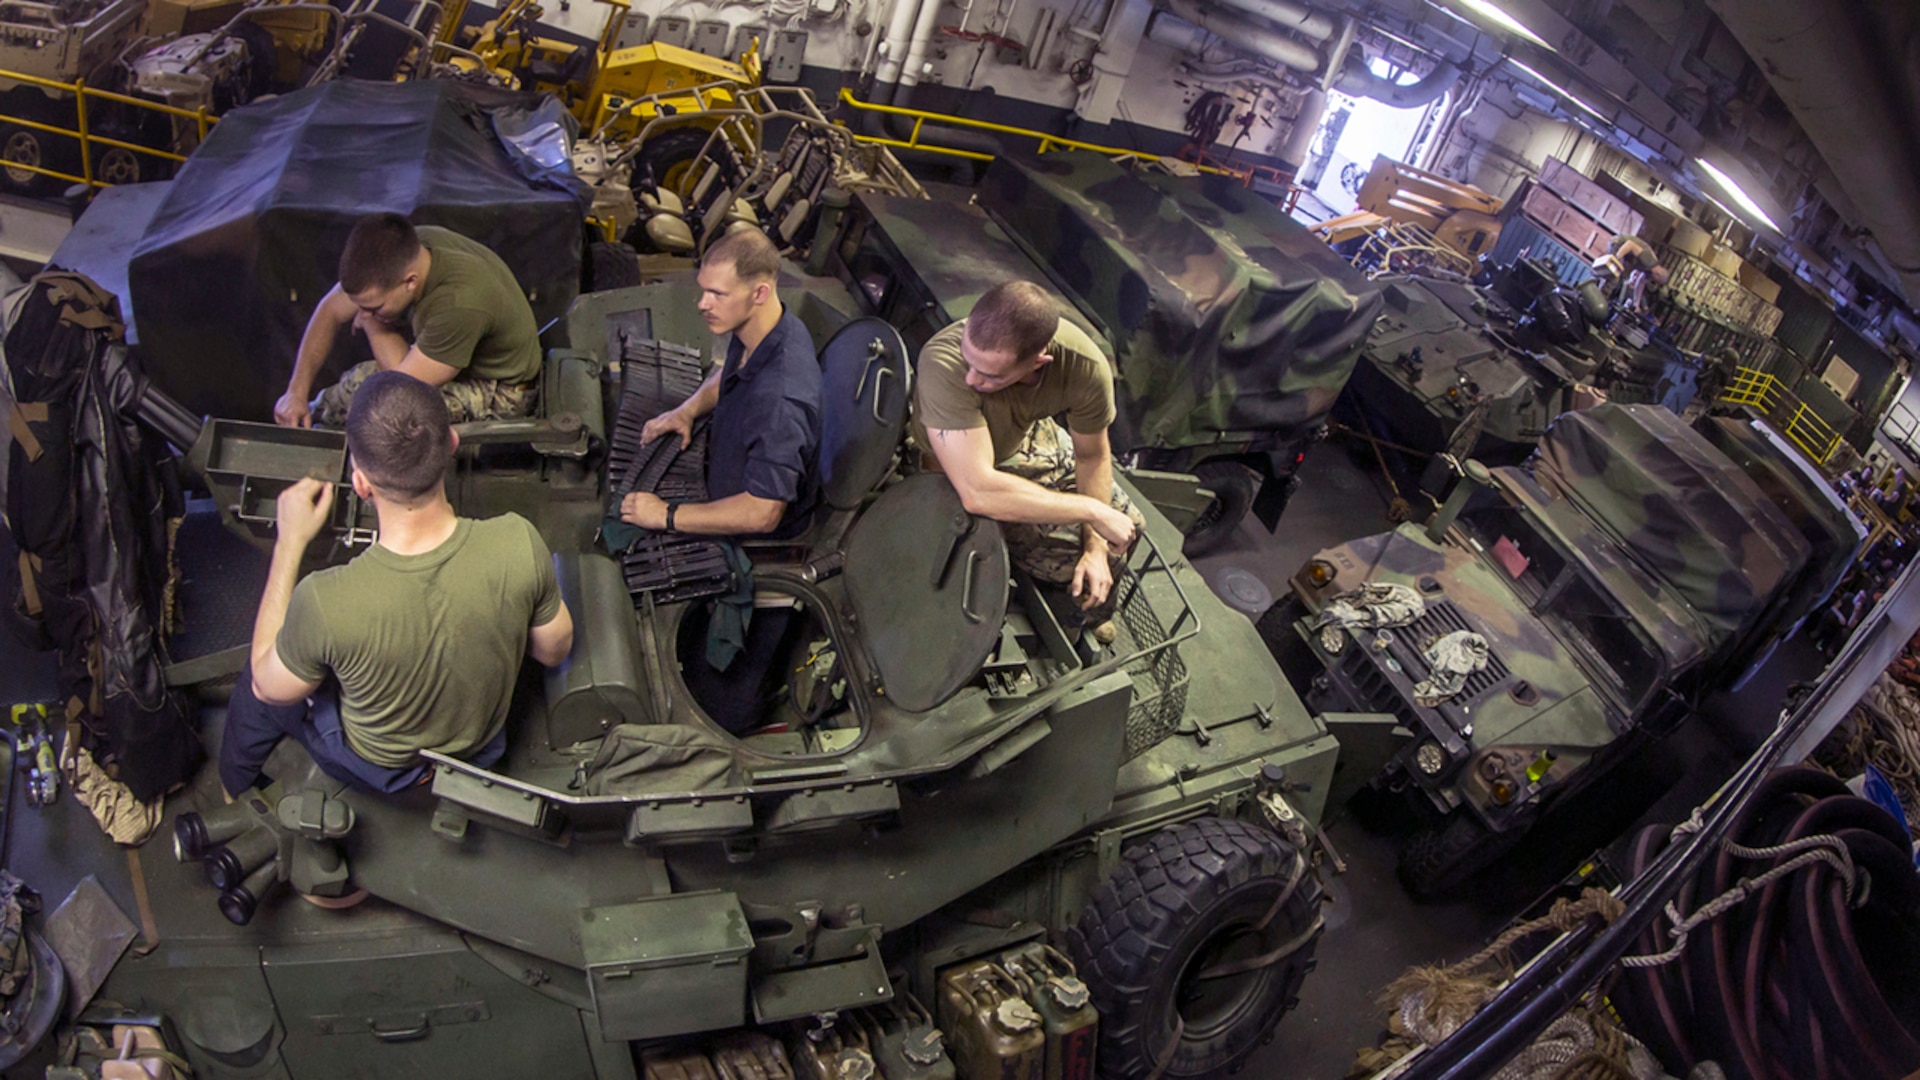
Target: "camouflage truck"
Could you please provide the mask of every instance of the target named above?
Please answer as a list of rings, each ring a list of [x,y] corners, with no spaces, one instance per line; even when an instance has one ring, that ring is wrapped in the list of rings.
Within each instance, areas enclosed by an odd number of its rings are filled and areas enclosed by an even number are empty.
[[[568,663],[524,684],[510,717],[508,755],[492,770],[436,756],[432,783],[387,797],[341,787],[290,740],[266,764],[274,783],[225,804],[212,767],[163,807],[175,858],[147,846],[130,860],[67,798],[12,823],[8,867],[52,902],[70,894],[114,933],[137,910],[149,928],[135,952],[86,953],[102,1000],[83,1020],[154,1025],[200,1078],[454,1075],[473,1078],[709,1076],[724,1057],[739,1076],[1038,1076],[1045,1061],[1071,1075],[1203,1077],[1236,1067],[1272,1032],[1314,962],[1322,893],[1307,851],[1332,772],[1336,743],[1302,706],[1248,621],[1225,608],[1174,549],[1181,537],[1143,500],[1148,525],[1120,583],[1119,638],[1108,648],[1061,625],[1066,598],[1011,569],[997,523],[967,515],[944,477],[897,470],[909,361],[897,334],[875,318],[848,322],[851,297],[787,292],[823,349],[822,512],[798,541],[750,547],[756,600],[799,613],[769,705],[779,720],[735,736],[714,722],[680,662],[704,648],[707,599],[632,591],[633,560],[596,545],[617,455],[635,452],[634,395],[655,392],[673,343],[709,344],[691,275],[580,299],[544,374],[539,415],[464,427],[449,493],[463,515],[524,514],[548,540],[577,631]],[[270,533],[274,492],[301,475],[345,479],[342,435],[218,420],[174,433],[232,530],[262,543]],[[183,524],[181,608],[205,652],[181,661],[202,674],[249,631],[248,563],[205,512]],[[19,1019],[62,991],[36,944],[36,988],[15,996]],[[373,519],[343,493],[331,537],[362,544]],[[334,900],[358,888],[372,898],[344,913],[301,902],[292,891]],[[4,1069],[39,1037],[24,1022],[0,1049]]]
[[[1378,278],[1385,304],[1356,367],[1342,408],[1347,420],[1366,432],[1426,456],[1420,485],[1436,496],[1443,491],[1450,473],[1437,460],[1443,453],[1461,461],[1472,456],[1489,465],[1517,464],[1530,454],[1551,419],[1599,394],[1622,403],[1659,402],[1678,414],[1693,399],[1697,366],[1669,345],[1639,333],[1624,338],[1605,325],[1588,325],[1579,300],[1525,261],[1497,269],[1485,286],[1450,278],[1408,275]],[[1623,335],[1634,329],[1631,316],[1621,316],[1617,325]]]
[[[840,272],[872,311],[897,324],[915,353],[933,332],[968,313],[981,293],[1005,280],[1024,279],[1052,287],[1071,317],[1093,333],[1115,365],[1118,415],[1111,433],[1116,453],[1141,468],[1196,472],[1216,495],[1187,530],[1187,552],[1197,554],[1224,542],[1250,507],[1270,530],[1276,525],[1308,446],[1321,435],[1381,304],[1377,289],[1301,226],[1250,190],[1219,176],[1179,177],[1078,151],[1023,159],[1002,156],[988,168],[970,208],[860,195],[845,221],[838,249]]]
[[[1444,892],[1506,851],[1554,799],[1604,780],[1636,741],[1672,730],[1704,695],[1738,681],[1769,648],[1822,602],[1858,549],[1859,532],[1821,480],[1778,441],[1732,420],[1714,420],[1711,440],[1658,406],[1608,404],[1558,417],[1527,464],[1490,469],[1473,461],[1434,520],[1326,549],[1293,575],[1290,594],[1261,618],[1260,629],[1309,704],[1322,713],[1369,714],[1395,726],[1400,741],[1370,785],[1373,794],[1404,793],[1429,822],[1406,841],[1399,866],[1403,882],[1418,895]]]

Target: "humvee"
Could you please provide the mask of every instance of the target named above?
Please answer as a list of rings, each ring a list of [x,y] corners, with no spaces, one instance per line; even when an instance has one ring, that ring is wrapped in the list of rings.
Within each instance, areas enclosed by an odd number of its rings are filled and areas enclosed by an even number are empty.
[[[751,1057],[767,1075],[983,1076],[1096,1058],[1101,1076],[1208,1076],[1246,1060],[1292,1003],[1314,959],[1322,894],[1308,855],[1337,746],[1288,685],[1248,621],[1220,604],[1178,551],[1181,536],[1143,499],[1148,525],[1120,583],[1119,638],[1108,648],[1061,625],[1067,599],[1010,568],[997,523],[967,515],[943,477],[903,474],[897,452],[912,366],[897,333],[818,280],[786,293],[824,348],[823,512],[798,542],[752,548],[756,602],[799,612],[768,723],[737,737],[715,724],[679,669],[704,639],[705,601],[629,591],[625,566],[593,540],[607,504],[609,448],[632,447],[630,395],[655,380],[662,343],[706,344],[690,272],[635,289],[582,296],[544,373],[540,416],[468,426],[448,491],[461,514],[523,513],[547,538],[578,630],[571,658],[543,681],[529,673],[513,708],[508,756],[491,770],[436,755],[432,784],[387,797],[342,787],[288,740],[267,764],[272,783],[226,804],[211,767],[166,804],[161,843],[123,853],[68,799],[11,821],[8,867],[54,903],[66,896],[116,928],[139,913],[147,940],[126,955],[91,953],[100,990],[86,1021],[154,1024],[200,1077],[706,1075],[727,1054]],[[252,597],[219,595],[249,563],[209,517],[260,544],[270,537],[273,493],[303,475],[345,479],[343,435],[216,420],[169,429],[214,498],[183,530],[180,610],[219,647],[246,641]],[[349,504],[331,530],[330,560],[367,541],[372,519]],[[341,912],[302,902],[360,890],[371,899]],[[57,997],[57,969],[41,949],[33,987]],[[667,747],[679,766],[649,768],[626,749]],[[207,739],[221,730],[217,690],[202,715]],[[2,1051],[17,1062],[39,1036],[31,1029]]]
[[[1399,866],[1403,881],[1415,894],[1443,893],[1508,850],[1554,800],[1596,783],[1642,739],[1673,729],[1707,693],[1736,684],[1830,594],[1858,550],[1864,533],[1812,467],[1756,422],[1712,417],[1701,435],[1659,406],[1609,404],[1559,416],[1525,465],[1493,468],[1472,461],[1434,519],[1323,550],[1291,577],[1291,592],[1260,619],[1260,629],[1311,707],[1324,713],[1370,714],[1393,726],[1400,744],[1369,784],[1371,794],[1404,793],[1427,822],[1406,841]],[[1336,628],[1334,602],[1382,585],[1401,586],[1420,601],[1389,626]],[[1438,640],[1464,630],[1485,642],[1484,660],[1452,694],[1431,684]]]
[[[1093,335],[1114,363],[1118,412],[1111,436],[1116,454],[1140,468],[1198,473],[1214,496],[1187,528],[1187,552],[1198,555],[1223,543],[1250,507],[1269,529],[1275,528],[1309,444],[1319,438],[1381,304],[1377,288],[1281,210],[1224,176],[1176,177],[1150,167],[1129,168],[1097,153],[1074,151],[1023,159],[1002,156],[990,165],[970,206],[860,194],[849,211],[837,250],[836,268],[867,311],[894,323],[915,352],[936,330],[967,315],[982,292],[1006,280],[1023,279],[1051,288],[1070,317]]]

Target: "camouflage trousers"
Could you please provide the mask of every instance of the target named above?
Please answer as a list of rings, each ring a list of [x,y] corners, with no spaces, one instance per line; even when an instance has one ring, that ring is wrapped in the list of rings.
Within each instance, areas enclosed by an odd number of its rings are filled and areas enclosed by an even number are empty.
[[[1011,562],[1038,580],[1058,584],[1069,583],[1082,553],[1082,526],[1001,523]],[[1070,433],[1056,421],[1048,419],[1033,424],[1021,445],[996,467],[1000,470],[1026,479],[1051,490],[1070,493],[1076,491],[1075,458]],[[1137,531],[1145,527],[1145,518],[1117,482],[1112,488],[1110,503],[1132,521]],[[1117,595],[1126,552],[1115,550],[1109,557]],[[1111,614],[1111,601],[1089,616],[1089,622],[1102,612]]]
[[[507,383],[496,380],[457,378],[439,387],[453,423],[492,419],[510,419],[529,415],[533,410],[536,394],[536,383]],[[368,361],[353,365],[336,384],[320,392],[310,405],[314,424],[338,428],[344,426],[353,395],[367,378],[378,370],[376,362]]]

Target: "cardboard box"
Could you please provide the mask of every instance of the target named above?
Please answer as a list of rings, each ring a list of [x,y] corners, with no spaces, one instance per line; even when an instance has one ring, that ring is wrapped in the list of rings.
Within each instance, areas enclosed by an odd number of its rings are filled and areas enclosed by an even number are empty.
[[[1760,267],[1750,263],[1743,263],[1739,277],[1740,284],[1768,304],[1777,304],[1780,293],[1780,285],[1770,279]]]
[[[1676,218],[1673,224],[1672,232],[1668,242],[1673,248],[1696,258],[1706,259],[1712,246],[1710,234],[1691,222],[1684,219]]]
[[[1738,280],[1743,262],[1735,252],[1730,249],[1717,245],[1712,245],[1706,260],[1717,272],[1731,279]]]
[[[151,0],[144,33],[153,36],[165,36],[200,33],[215,30],[224,25],[246,5],[246,0]]]

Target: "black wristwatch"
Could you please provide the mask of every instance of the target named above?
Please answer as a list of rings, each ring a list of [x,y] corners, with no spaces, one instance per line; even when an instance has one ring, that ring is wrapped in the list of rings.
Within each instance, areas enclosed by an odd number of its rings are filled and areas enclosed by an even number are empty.
[[[665,517],[664,530],[668,532],[675,532],[675,516],[679,504],[675,503],[668,503]]]

